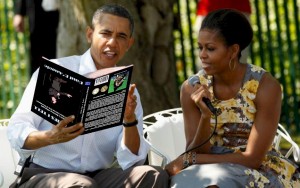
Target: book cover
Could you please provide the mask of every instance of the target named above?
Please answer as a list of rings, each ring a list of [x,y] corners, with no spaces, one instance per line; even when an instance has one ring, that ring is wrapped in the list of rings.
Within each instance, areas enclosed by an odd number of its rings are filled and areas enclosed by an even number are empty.
[[[75,119],[70,125],[80,122],[84,123],[85,130],[83,134],[85,134],[120,125],[122,125],[129,86],[133,69],[133,65],[108,68],[95,71],[86,75],[81,75],[52,62],[49,60],[44,58],[44,60],[40,67],[31,109],[35,113],[51,123],[55,125],[64,118],[70,115],[75,115]]]

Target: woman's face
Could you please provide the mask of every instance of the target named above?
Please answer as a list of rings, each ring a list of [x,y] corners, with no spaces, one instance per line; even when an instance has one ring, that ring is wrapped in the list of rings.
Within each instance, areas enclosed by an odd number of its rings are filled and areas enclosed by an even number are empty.
[[[225,44],[224,40],[220,35],[218,31],[207,29],[202,29],[204,30],[200,30],[198,37],[199,56],[201,61],[202,67],[206,73],[206,74],[211,75],[222,73],[229,70],[229,63],[232,58],[232,49]]]

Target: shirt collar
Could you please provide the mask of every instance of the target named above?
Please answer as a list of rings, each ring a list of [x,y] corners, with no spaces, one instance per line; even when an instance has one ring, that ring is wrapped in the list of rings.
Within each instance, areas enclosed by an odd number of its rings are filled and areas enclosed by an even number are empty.
[[[88,73],[93,72],[97,70],[94,62],[91,55],[90,50],[89,48],[82,56],[80,60],[79,70],[79,74],[84,75]]]

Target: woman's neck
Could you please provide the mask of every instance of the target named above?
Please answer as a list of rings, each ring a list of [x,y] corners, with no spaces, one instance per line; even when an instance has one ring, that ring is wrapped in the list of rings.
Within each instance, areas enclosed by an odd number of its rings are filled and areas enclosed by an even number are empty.
[[[230,70],[227,72],[223,74],[219,75],[213,75],[213,83],[214,93],[215,97],[221,100],[229,99],[235,97],[242,86],[246,72],[247,68],[247,64],[238,63],[235,68],[234,70]]]

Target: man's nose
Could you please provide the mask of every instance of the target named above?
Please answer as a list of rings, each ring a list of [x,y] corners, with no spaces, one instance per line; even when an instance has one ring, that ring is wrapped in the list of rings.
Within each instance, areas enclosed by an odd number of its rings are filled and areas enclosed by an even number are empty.
[[[115,46],[117,42],[116,38],[114,37],[110,37],[108,40],[107,44],[111,46]]]

